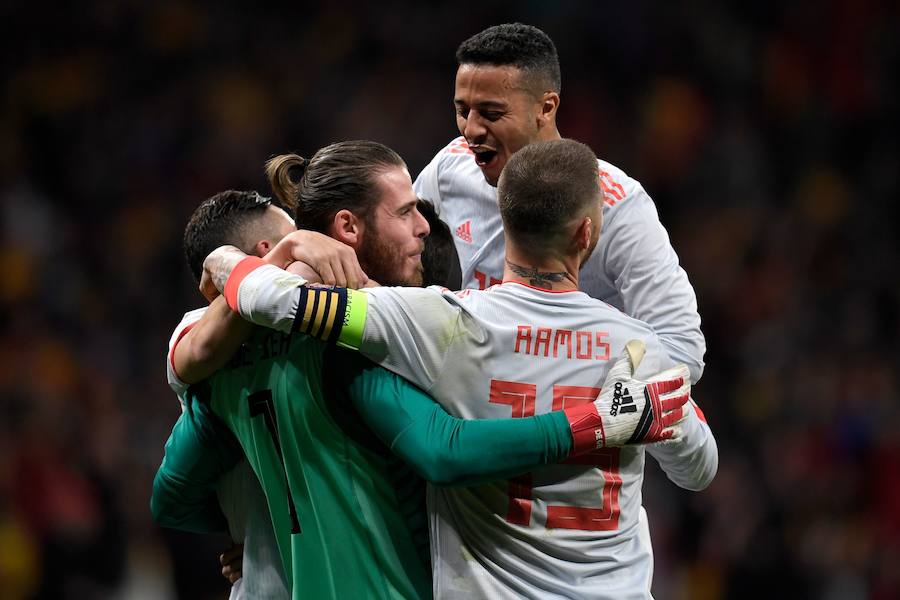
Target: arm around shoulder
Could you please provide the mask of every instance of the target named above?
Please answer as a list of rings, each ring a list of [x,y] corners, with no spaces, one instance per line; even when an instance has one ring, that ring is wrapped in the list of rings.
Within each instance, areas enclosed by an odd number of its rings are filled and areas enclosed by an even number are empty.
[[[220,296],[214,300],[201,318],[176,342],[172,351],[172,365],[180,380],[188,384],[196,383],[206,378],[225,365],[252,331],[252,325],[230,310],[224,298]]]
[[[348,392],[363,420],[392,451],[409,464],[423,479],[440,486],[471,485],[518,475],[535,467],[558,462],[568,456],[573,446],[568,421],[561,412],[518,419],[467,420],[449,415],[442,406],[420,389],[394,374],[368,363],[368,367],[354,367],[355,375],[351,376]],[[358,366],[362,358],[351,358]]]

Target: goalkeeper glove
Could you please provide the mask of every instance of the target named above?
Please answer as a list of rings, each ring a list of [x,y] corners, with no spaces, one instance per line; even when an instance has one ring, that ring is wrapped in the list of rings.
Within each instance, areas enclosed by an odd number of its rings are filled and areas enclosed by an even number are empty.
[[[634,379],[634,372],[645,354],[645,344],[637,339],[628,342],[621,356],[612,366],[595,402],[564,410],[569,420],[574,442],[573,453],[580,453],[600,448],[649,443],[679,438],[680,434],[679,424],[686,415],[682,407],[689,400],[690,376],[687,366],[681,365],[662,372],[645,381]]]

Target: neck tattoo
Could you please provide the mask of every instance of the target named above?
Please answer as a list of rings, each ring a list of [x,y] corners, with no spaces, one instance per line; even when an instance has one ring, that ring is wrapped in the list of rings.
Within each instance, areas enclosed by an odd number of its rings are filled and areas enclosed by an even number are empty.
[[[548,272],[540,271],[533,267],[524,267],[513,263],[508,260],[506,262],[510,269],[520,277],[527,278],[532,286],[544,289],[553,290],[553,283],[558,283],[564,280],[566,276],[567,272]]]

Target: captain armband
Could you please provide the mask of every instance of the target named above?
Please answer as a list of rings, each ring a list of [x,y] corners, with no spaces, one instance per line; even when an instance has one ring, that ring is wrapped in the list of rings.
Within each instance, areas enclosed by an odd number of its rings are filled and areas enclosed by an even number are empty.
[[[303,286],[301,290],[294,323],[293,330],[309,335],[325,342],[336,343],[340,346],[355,350],[360,348],[366,318],[368,301],[366,293],[345,288],[311,287]]]
[[[226,283],[224,293],[230,307],[253,323],[286,332],[297,331],[327,342],[355,350],[360,348],[367,313],[368,299],[365,293],[344,288],[308,285],[305,279],[267,264],[255,257],[247,257],[234,268]]]

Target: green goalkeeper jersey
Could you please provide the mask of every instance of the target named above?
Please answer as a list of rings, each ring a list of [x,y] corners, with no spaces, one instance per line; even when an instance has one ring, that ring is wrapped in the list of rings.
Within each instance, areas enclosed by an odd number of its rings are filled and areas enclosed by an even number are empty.
[[[259,333],[201,392],[214,413],[235,433],[264,488],[287,577],[296,598],[414,598],[431,596],[431,583],[427,568],[415,544],[393,480],[392,455],[348,416],[353,408],[322,361],[328,349],[312,339],[267,331]]]
[[[431,596],[420,483],[398,455],[425,477],[440,484],[469,484],[515,475],[531,467],[561,460],[572,448],[567,418],[558,413],[524,419],[467,421],[450,416],[421,390],[350,351],[324,345],[306,336],[259,329],[225,369],[188,392],[188,411],[180,418],[166,447],[166,456],[154,481],[153,512],[160,524],[195,531],[219,530],[224,523],[212,497],[213,482],[245,452],[265,491],[287,578],[295,598],[418,598]]]

